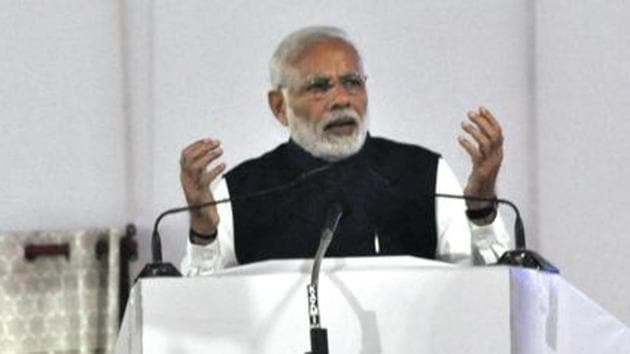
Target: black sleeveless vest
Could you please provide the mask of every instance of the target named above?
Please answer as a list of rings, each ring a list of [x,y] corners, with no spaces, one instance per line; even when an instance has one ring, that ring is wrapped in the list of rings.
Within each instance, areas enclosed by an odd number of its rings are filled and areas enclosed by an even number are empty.
[[[326,256],[333,257],[381,255],[411,255],[434,259],[437,241],[434,194],[439,155],[420,147],[368,136],[363,148],[356,154],[325,169],[310,175],[286,190],[232,203],[236,259],[242,264],[268,259],[295,258],[309,258],[315,256],[327,209],[337,200],[349,209],[341,220]],[[249,194],[290,182],[307,172],[329,163],[314,157],[290,140],[258,158],[244,162],[225,175],[231,198]],[[377,238],[380,250],[377,254],[375,238]]]

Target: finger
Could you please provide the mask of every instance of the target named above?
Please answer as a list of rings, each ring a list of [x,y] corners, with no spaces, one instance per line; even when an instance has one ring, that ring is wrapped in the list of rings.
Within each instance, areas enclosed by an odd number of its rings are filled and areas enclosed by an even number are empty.
[[[182,166],[190,164],[203,157],[211,150],[217,148],[221,143],[217,140],[209,139],[205,139],[195,143],[191,145],[183,151],[180,160]]]
[[[208,138],[204,138],[196,141],[188,146],[182,150],[182,154],[188,154],[193,150],[197,149],[202,146],[206,145],[215,141],[215,139]]]
[[[500,128],[500,125],[498,121],[494,116],[488,109],[483,106],[480,106],[479,109],[480,114],[486,117],[492,125]]]
[[[500,124],[489,110],[482,106],[479,109],[480,115],[484,120],[484,121],[488,123],[484,125],[484,128],[487,132],[491,139],[496,142],[502,143],[503,137],[502,129]]]
[[[192,149],[185,155],[188,160],[189,158],[191,162],[195,160],[203,157],[207,152],[220,146],[220,142],[217,140],[212,140],[204,143],[195,147],[196,148]]]
[[[226,167],[225,163],[221,163],[208,171],[203,173],[200,179],[200,182],[204,187],[209,186],[212,181],[224,171]]]
[[[471,122],[474,123],[477,128],[487,139],[492,141],[493,137],[497,136],[497,133],[491,123],[485,116],[479,113],[470,111],[472,112],[468,112],[468,117]]]
[[[220,157],[223,153],[223,148],[218,147],[210,151],[200,158],[193,163],[191,163],[187,169],[191,171],[198,171],[204,169],[213,161]]]
[[[462,122],[462,129],[472,136],[472,138],[476,141],[479,146],[480,153],[485,153],[491,148],[491,144],[489,138],[483,134],[480,130],[470,123],[466,122]]]
[[[474,163],[475,162],[479,161],[483,158],[480,152],[477,148],[477,147],[464,137],[459,135],[458,140],[459,144],[465,149],[470,156]]]

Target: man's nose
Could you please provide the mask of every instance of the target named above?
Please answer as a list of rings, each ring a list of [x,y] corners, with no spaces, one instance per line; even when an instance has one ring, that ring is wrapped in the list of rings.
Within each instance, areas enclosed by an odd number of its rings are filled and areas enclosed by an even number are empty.
[[[350,100],[351,93],[344,86],[337,82],[331,89],[329,98],[330,100],[330,109],[344,109],[350,107],[351,98]]]

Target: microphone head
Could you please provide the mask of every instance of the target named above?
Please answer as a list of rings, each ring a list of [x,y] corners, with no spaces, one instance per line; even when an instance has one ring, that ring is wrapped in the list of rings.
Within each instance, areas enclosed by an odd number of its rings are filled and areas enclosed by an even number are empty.
[[[339,213],[341,213],[342,217],[346,217],[352,214],[352,209],[351,204],[350,204],[345,196],[343,196],[333,201],[329,210],[328,211],[335,215]]]
[[[331,204],[331,205],[327,211],[327,219],[336,217],[336,215],[341,214],[343,214],[345,211],[344,205],[340,202],[336,201]]]
[[[331,239],[333,234],[337,228],[342,217],[345,216],[347,211],[350,207],[346,207],[342,201],[337,200],[332,202],[326,211],[326,213],[323,228],[323,237]]]
[[[327,210],[325,218],[324,229],[332,230],[336,229],[336,227],[339,221],[345,213],[345,209],[342,203],[338,201],[334,201]]]

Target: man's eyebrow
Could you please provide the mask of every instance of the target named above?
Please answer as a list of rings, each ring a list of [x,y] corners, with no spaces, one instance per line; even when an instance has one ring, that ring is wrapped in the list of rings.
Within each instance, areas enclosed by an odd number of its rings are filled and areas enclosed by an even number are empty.
[[[324,79],[331,79],[331,76],[329,75],[318,73],[316,74],[314,74],[307,76],[306,81],[310,81]]]
[[[315,73],[317,74],[312,74],[308,76],[307,75],[306,81],[310,81],[314,80],[325,79],[329,80],[333,78],[333,76],[327,74],[319,73]],[[359,76],[363,75],[358,71],[348,71],[336,76],[339,77]]]
[[[353,72],[349,72],[339,75],[339,77],[345,77],[343,78],[352,77],[358,77],[362,76],[362,74],[358,72],[354,71]]]

